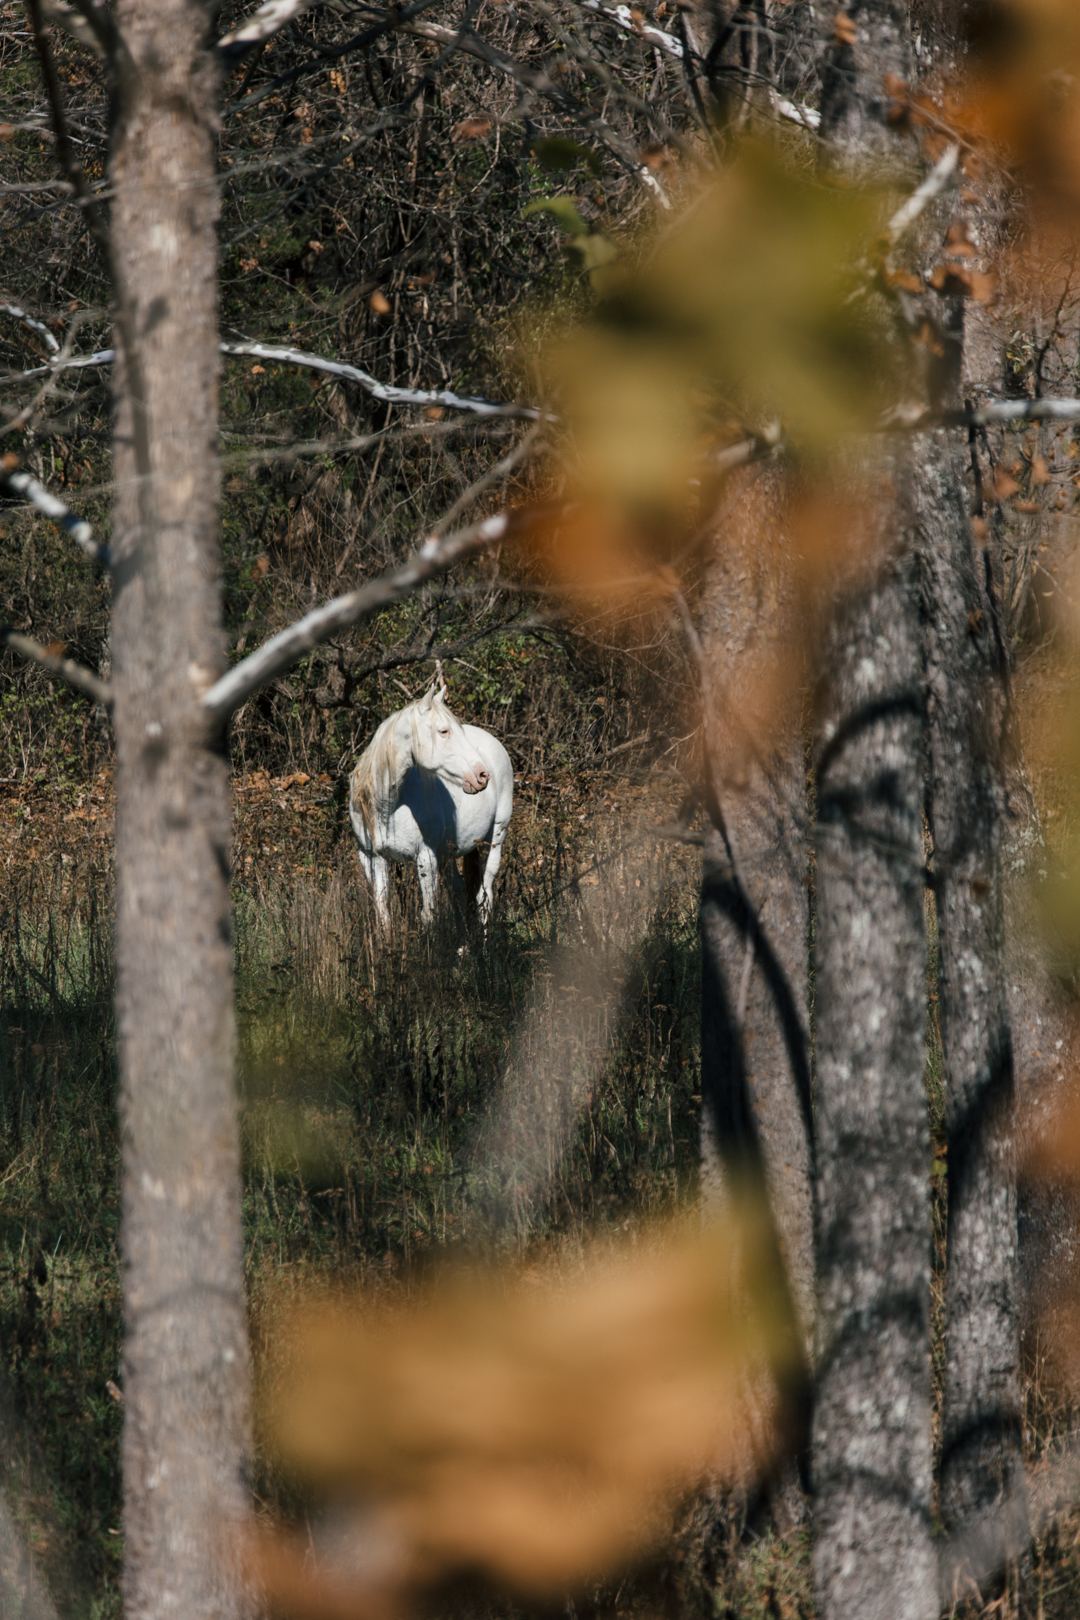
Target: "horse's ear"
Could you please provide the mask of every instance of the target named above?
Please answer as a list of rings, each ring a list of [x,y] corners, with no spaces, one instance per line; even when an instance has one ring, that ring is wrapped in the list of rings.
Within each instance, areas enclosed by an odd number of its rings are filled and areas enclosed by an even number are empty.
[[[431,709],[435,696],[435,688],[433,684],[419,701],[417,706],[420,711],[426,712]]]
[[[436,694],[439,701],[445,701],[448,689],[444,681]]]

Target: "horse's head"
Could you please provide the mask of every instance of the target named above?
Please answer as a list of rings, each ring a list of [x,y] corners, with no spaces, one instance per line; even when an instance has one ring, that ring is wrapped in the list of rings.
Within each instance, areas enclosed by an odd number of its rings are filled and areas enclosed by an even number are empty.
[[[467,794],[477,794],[488,786],[489,774],[474,746],[470,744],[461,724],[445,704],[446,685],[438,688],[433,684],[424,697],[413,706],[413,750],[415,763],[422,768],[461,788]]]

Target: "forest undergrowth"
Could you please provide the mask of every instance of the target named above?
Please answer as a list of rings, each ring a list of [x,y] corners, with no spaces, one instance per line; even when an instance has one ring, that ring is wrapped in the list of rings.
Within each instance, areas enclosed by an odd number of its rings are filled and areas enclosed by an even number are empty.
[[[477,1260],[559,1253],[571,1267],[591,1237],[683,1206],[695,1188],[698,1119],[696,851],[639,837],[638,828],[670,816],[671,779],[640,785],[612,776],[522,783],[488,942],[469,934],[447,902],[432,933],[421,934],[412,872],[397,884],[398,933],[381,943],[349,840],[339,837],[333,792],[318,781],[275,786],[263,772],[238,784],[234,886],[248,1283],[256,1357],[269,1343],[280,1304],[314,1281],[400,1296],[455,1253]],[[117,1246],[119,1203],[111,969],[111,861],[103,838],[112,810],[106,771],[74,810],[36,800],[30,838],[9,800],[7,867],[0,931],[4,1018],[0,1026],[0,1322],[13,1441],[3,1462],[11,1503],[20,1502],[29,1541],[65,1613],[102,1620],[119,1612],[120,1297]],[[531,1085],[527,1129],[513,1109]],[[267,1506],[276,1500],[274,1479],[260,1479]]]
[[[393,940],[380,940],[331,780],[255,771],[237,779],[234,893],[248,1290],[256,1367],[269,1364],[278,1322],[304,1288],[357,1288],[371,1301],[402,1299],[452,1260],[577,1268],[591,1242],[690,1205],[696,1190],[699,1116],[697,850],[647,835],[649,826],[672,820],[683,785],[676,775],[631,768],[628,775],[560,773],[522,780],[487,944],[469,932],[446,895],[434,930],[421,932],[413,873],[397,875]],[[0,1163],[0,1340],[5,1345],[3,1482],[64,1616],[104,1620],[120,1615],[119,1452],[122,1413],[118,1163],[111,972],[111,781],[107,767],[79,794],[6,804],[6,890],[0,914]],[[585,1603],[598,1614],[702,1613],[742,1620],[811,1616],[807,1530],[793,1523],[785,1534],[750,1502],[713,1520],[708,1547],[698,1544],[691,1506],[663,1562]],[[1010,1577],[1008,1612],[1049,1620],[1072,1615],[1080,1570],[1080,1519],[1062,1520]],[[947,1192],[932,904],[930,900],[928,1099],[934,1132],[935,1385],[943,1367],[942,1285]],[[1046,1380],[1036,1351],[1028,1391],[1028,1443],[1033,1464],[1076,1424],[1076,1414]],[[256,1479],[265,1514],[304,1510],[264,1462]]]

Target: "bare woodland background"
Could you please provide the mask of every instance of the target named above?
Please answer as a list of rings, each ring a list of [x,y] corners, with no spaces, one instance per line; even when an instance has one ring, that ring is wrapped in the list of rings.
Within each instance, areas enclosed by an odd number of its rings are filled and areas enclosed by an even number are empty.
[[[6,888],[0,905],[2,1174],[0,1594],[13,1614],[378,1614],[435,1601],[475,1613],[538,1608],[821,1616],[1071,1612],[1075,1601],[1074,790],[1076,373],[1077,25],[1067,4],[731,4],[315,6],[249,43],[238,11],[124,0],[115,7],[0,8],[4,490],[0,578],[9,633],[0,713]],[[441,657],[456,712],[502,737],[518,772],[517,808],[491,936],[466,948],[450,910],[425,938],[404,873],[395,940],[379,941],[348,837],[345,776],[378,720],[421,690]],[[314,651],[208,710],[224,671],[316,607],[386,573],[388,594],[348,605]],[[94,527],[83,549],[27,499],[20,468]],[[63,656],[108,685],[106,704],[57,678]],[[720,1237],[663,1224],[703,1205]],[[450,569],[431,546],[454,535],[468,559]],[[422,541],[439,573],[407,574]],[[477,520],[508,511],[492,543]]]

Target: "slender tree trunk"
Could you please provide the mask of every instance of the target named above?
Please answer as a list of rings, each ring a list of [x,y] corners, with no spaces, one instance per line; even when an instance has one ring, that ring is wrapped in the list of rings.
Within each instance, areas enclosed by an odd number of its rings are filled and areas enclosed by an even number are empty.
[[[908,529],[908,493],[920,473],[909,451],[870,459],[859,469],[851,500],[864,509],[866,577],[852,582],[836,609],[823,652],[817,757],[815,1000],[816,1110],[819,1164],[819,1327],[813,1461],[816,1530],[815,1581],[821,1620],[929,1620],[937,1611],[937,1558],[932,1537],[929,1136],[924,1077],[926,996],[922,816],[922,701],[917,588]],[[849,8],[850,27],[835,31],[823,77],[821,134],[832,171],[866,182],[896,171],[905,156],[888,124],[884,76],[911,77],[907,7],[898,0],[876,0]]]
[[[118,325],[114,616],[112,626],[117,754],[117,950],[123,1175],[125,1598],[128,1620],[211,1620],[240,1612],[227,1555],[247,1512],[243,1471],[248,1448],[248,1382],[235,1099],[229,880],[230,815],[227,758],[199,722],[198,699],[223,668],[218,545],[215,114],[216,74],[206,48],[207,13],[191,0],[118,0],[117,21],[132,64],[124,75],[113,159],[113,248],[122,318]]]
[[[816,1526],[815,1579],[822,1620],[927,1620],[937,1612],[937,1561],[931,1533],[930,1244],[928,1178],[930,1147],[924,1081],[926,1003],[921,820],[921,691],[916,588],[903,534],[889,511],[881,513],[880,572],[837,610],[824,657],[826,679],[819,724],[815,1014],[819,1213],[819,1329],[813,1463]],[[893,480],[907,482],[911,468],[895,467]]]

